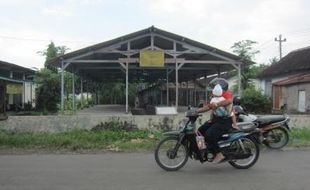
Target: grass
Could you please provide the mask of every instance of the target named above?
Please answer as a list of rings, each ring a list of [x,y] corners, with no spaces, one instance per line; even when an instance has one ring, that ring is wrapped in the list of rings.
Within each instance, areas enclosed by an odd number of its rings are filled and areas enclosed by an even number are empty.
[[[4,131],[0,131],[0,148],[5,150],[10,149],[38,150],[59,151],[71,151],[94,150],[102,150],[125,151],[129,151],[152,150],[160,137],[160,133],[153,133],[149,131],[145,130],[136,130],[128,132],[123,130],[115,131],[111,130],[97,131],[75,130],[70,132],[58,133],[15,133],[15,134]]]
[[[293,128],[290,133],[290,139],[289,146],[296,147],[303,147],[310,146],[310,129],[308,128]]]
[[[96,151],[100,150],[121,151],[129,152],[144,151],[153,151],[158,141],[163,136],[158,132],[153,132],[146,130],[135,130],[129,131],[117,129],[106,129],[102,130],[89,131],[85,130],[74,130],[69,132],[55,133],[11,133],[7,131],[0,131],[0,150],[39,150],[46,151],[71,151],[75,152],[84,151]],[[288,146],[295,147],[301,147],[310,146],[310,129],[304,128],[298,129],[294,128],[290,133],[290,141]]]

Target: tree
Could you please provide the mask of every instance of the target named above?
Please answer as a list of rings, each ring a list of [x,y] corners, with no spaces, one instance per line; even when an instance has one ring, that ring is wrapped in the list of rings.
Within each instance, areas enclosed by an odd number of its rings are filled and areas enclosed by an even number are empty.
[[[234,53],[235,53],[240,57],[241,57],[243,61],[253,61],[255,57],[255,55],[259,53],[259,50],[255,50],[253,47],[253,45],[255,45],[258,43],[255,41],[247,40],[243,40],[238,42],[237,42],[230,48],[232,48]]]
[[[269,63],[272,65],[277,64],[279,61],[280,60],[276,57],[272,57],[274,58],[269,59]]]
[[[38,53],[45,57],[45,65],[44,63],[45,68],[40,70],[41,71],[36,72],[35,78],[35,82],[39,85],[38,86],[36,90],[36,108],[38,111],[49,112],[57,112],[57,105],[60,101],[60,74],[58,73],[56,68],[51,66],[47,64],[48,61],[53,59],[60,55],[63,55],[68,49],[70,49],[65,46],[57,46],[52,42],[46,47],[48,48],[44,50],[39,52]]]
[[[248,64],[248,63],[253,61],[255,57],[255,55],[259,53],[259,51],[254,49],[253,46],[258,43],[257,42],[249,40],[244,40],[234,43],[234,45],[230,48],[234,50],[232,51],[235,53],[240,57],[245,64],[242,66],[241,77],[241,87],[243,90],[248,88],[252,86],[251,81],[251,79],[256,77],[258,73],[258,71],[260,67],[258,66]]]
[[[36,110],[44,113],[51,112],[57,112],[57,104],[59,103],[60,97],[60,75],[46,68],[44,68],[37,72],[35,76],[35,81],[38,86],[36,89]]]
[[[43,56],[45,56],[45,60],[44,67],[49,69],[55,72],[58,70],[56,68],[51,66],[47,64],[47,62],[57,57],[57,56],[64,55],[67,50],[69,50],[70,49],[65,46],[55,46],[54,42],[52,40],[51,43],[48,45],[46,50],[40,51],[36,53],[38,53]]]

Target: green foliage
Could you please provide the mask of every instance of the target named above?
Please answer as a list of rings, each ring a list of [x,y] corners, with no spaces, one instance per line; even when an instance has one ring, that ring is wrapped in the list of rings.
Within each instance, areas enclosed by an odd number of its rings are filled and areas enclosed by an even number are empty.
[[[248,112],[253,113],[269,113],[271,112],[272,104],[270,99],[266,96],[262,95],[263,94],[259,91],[261,90],[257,90],[254,88],[249,88],[245,90],[244,89],[241,100],[241,104]]]
[[[70,49],[65,46],[55,46],[54,42],[52,40],[51,43],[48,45],[46,50],[40,51],[38,53],[46,57],[44,67],[53,70],[55,73],[57,70],[56,68],[51,66],[47,64],[47,62],[57,57],[57,56],[64,55],[67,50],[69,50]]]
[[[115,131],[113,130],[91,131],[81,130],[74,130],[69,132],[55,133],[10,133],[6,131],[0,131],[0,148],[4,148],[6,149],[10,148],[19,149],[32,149],[55,150],[75,151],[80,150],[94,150],[98,149],[127,151],[140,150],[150,150],[154,149],[156,141],[161,137],[159,133],[154,134],[149,131],[145,130],[137,130],[129,132],[122,130]]]
[[[253,61],[255,55],[259,53],[259,51],[254,49],[253,46],[257,44],[257,42],[249,40],[243,40],[238,42],[237,42],[230,48],[232,48],[234,53],[235,53],[243,59],[243,61]]]
[[[272,57],[274,58],[269,59],[270,64],[273,65],[278,63],[279,61],[280,60],[276,57]]]
[[[83,103],[81,99],[75,99],[75,109],[78,110],[82,110],[84,108],[88,108],[94,105],[93,102],[92,98],[89,97],[87,101],[85,96],[83,101]],[[71,114],[75,113],[73,112],[72,95],[71,95],[64,99],[64,110],[63,108],[64,114]],[[58,110],[62,109],[59,107],[62,105],[58,104]]]
[[[37,72],[35,76],[35,81],[38,86],[36,89],[36,110],[44,113],[51,112],[57,112],[57,104],[59,103],[60,99],[60,75],[48,69],[44,68]]]
[[[251,82],[250,80],[256,77],[260,68],[260,66],[257,66],[248,64],[249,61],[253,61],[255,56],[255,55],[259,53],[259,51],[254,49],[253,46],[258,43],[257,42],[249,40],[244,40],[234,43],[234,45],[230,48],[234,50],[232,51],[235,53],[240,57],[245,64],[243,66],[241,72],[241,87],[242,89],[246,89],[250,87],[252,87]]]
[[[101,97],[100,99],[100,103],[105,104],[125,104],[126,100],[126,96],[125,92],[126,88],[125,83],[120,81],[115,82],[107,83],[106,83],[102,85],[101,89],[100,90]],[[135,98],[136,96],[138,83],[134,82],[135,83],[129,83],[128,86],[128,102],[130,106],[134,106]]]
[[[52,41],[45,50],[38,52],[40,54],[45,57],[45,68],[37,72],[35,76],[35,81],[38,85],[36,92],[36,110],[43,112],[45,115],[49,112],[57,112],[59,107],[60,99],[60,81],[61,77],[60,73],[58,73],[56,68],[46,64],[47,62],[61,55],[65,54],[66,51],[70,49],[65,46],[56,46]],[[64,86],[66,92],[68,93],[72,88],[72,81],[70,84],[68,81],[72,74],[65,72],[64,75],[64,79],[69,85]],[[77,76],[74,80],[80,80]]]
[[[241,89],[254,88],[254,84],[252,83],[252,79],[258,78],[256,77],[265,69],[270,65],[261,64],[259,65],[252,65],[245,67],[244,67],[242,71],[244,73],[240,76],[242,77],[241,84]],[[238,90],[238,84],[234,84],[231,89],[235,94]],[[236,73],[233,73],[233,75],[236,75]]]
[[[301,147],[302,146],[310,146],[310,129],[306,128],[293,128],[291,131],[290,135],[291,137],[290,145]]]

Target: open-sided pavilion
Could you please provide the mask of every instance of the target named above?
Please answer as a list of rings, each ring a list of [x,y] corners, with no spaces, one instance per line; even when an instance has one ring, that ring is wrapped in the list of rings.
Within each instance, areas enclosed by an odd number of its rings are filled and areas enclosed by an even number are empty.
[[[175,106],[178,107],[178,93],[179,83],[191,80],[193,77],[198,78],[205,77],[223,72],[234,70],[238,71],[238,90],[240,94],[241,64],[243,64],[240,57],[213,47],[187,38],[179,35],[162,30],[153,26],[146,29],[139,31],[108,41],[84,48],[61,56],[49,61],[49,64],[60,68],[62,73],[61,82],[61,106],[63,109],[64,103],[64,71],[66,70],[78,75],[82,78],[86,78],[96,82],[110,82],[121,79],[125,79],[126,83],[126,113],[128,113],[128,83],[133,80],[142,79],[147,82],[154,83],[164,79],[167,83],[174,82],[176,87],[175,94]],[[140,62],[140,52],[144,50],[156,51],[161,50],[164,54],[164,67],[141,67]],[[73,82],[73,93],[75,92]],[[168,92],[167,94],[167,104],[168,102]]]

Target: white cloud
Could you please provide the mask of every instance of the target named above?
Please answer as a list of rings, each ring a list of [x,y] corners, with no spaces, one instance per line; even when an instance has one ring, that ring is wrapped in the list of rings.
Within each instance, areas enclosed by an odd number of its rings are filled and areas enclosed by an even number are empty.
[[[56,16],[61,19],[61,17],[65,16],[68,17],[73,16],[74,14],[73,10],[67,9],[64,7],[55,7],[51,8],[45,8],[41,10],[41,14]]]
[[[47,4],[41,4],[42,8],[41,10],[41,14],[46,15],[50,15],[55,16],[61,19],[61,17],[70,17],[75,16],[78,14],[79,10],[79,8],[86,8],[87,6],[96,5],[101,3],[105,1],[102,0],[65,0],[60,2],[50,2]]]
[[[275,0],[237,1],[227,1],[221,0],[217,1],[205,0],[187,0],[183,1],[173,0],[155,0],[148,4],[150,12],[155,19],[156,24],[172,31],[217,47],[230,52],[230,48],[234,42],[247,39],[253,40],[259,42],[258,47],[262,49],[256,60],[259,62],[267,62],[271,58],[278,55],[277,43],[271,41],[280,33],[284,35],[289,32],[306,26],[310,26],[310,22],[305,20],[305,18],[310,18],[310,14],[303,5],[306,1],[298,0],[293,1],[289,0]],[[290,39],[284,46],[284,52],[288,52],[296,48],[296,44],[288,46]],[[304,43],[296,43],[300,46],[304,46]]]
[[[6,61],[30,67],[43,67],[44,58],[39,56],[36,52],[44,49],[51,39],[58,45],[66,45],[72,51],[93,44],[86,41],[94,41],[101,42],[152,25],[174,33],[179,34],[224,50],[229,51],[234,42],[247,39],[258,41],[261,53],[257,58],[257,62],[267,62],[270,58],[278,55],[277,43],[272,40],[281,33],[288,39],[283,45],[284,53],[310,44],[310,18],[310,13],[305,5],[306,0],[255,0],[251,1],[243,0],[236,1],[218,0],[157,0],[147,1],[141,0],[124,2],[133,6],[129,9],[125,7],[119,7],[123,2],[109,2],[105,0],[84,0],[44,1],[36,0],[20,1],[16,0],[4,1],[0,0],[1,7],[8,9],[15,9],[22,10],[25,17],[29,16],[34,11],[41,13],[38,18],[22,18],[4,14],[0,11],[0,36],[9,36],[18,38],[19,40],[0,38],[0,60]],[[92,8],[102,7],[102,14],[87,14],[87,22],[73,22],[81,19],[81,11],[85,10],[91,12]],[[134,20],[130,17],[126,18],[126,14],[135,14],[143,12],[143,18]],[[51,26],[42,24],[47,19]],[[65,30],[52,30],[59,27]],[[32,21],[33,25],[28,24],[28,20]],[[23,39],[39,39],[37,40],[21,40]]]
[[[78,37],[76,36],[68,36],[60,34],[53,34],[38,30],[27,29],[16,31],[0,29],[0,33],[5,36],[0,36],[0,60],[5,61],[24,66],[29,68],[33,67],[42,68],[44,65],[44,57],[38,54],[39,51],[42,51],[47,48],[47,46],[52,40],[57,45],[63,45],[69,47],[71,51],[90,45],[86,39],[79,38],[79,41],[77,41]],[[10,37],[14,36],[14,38]]]

